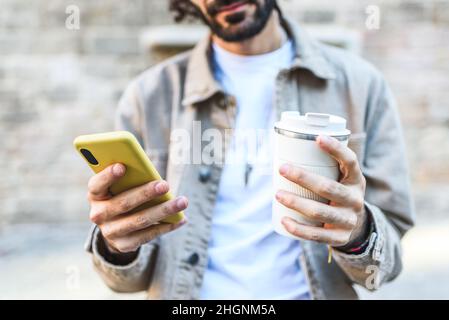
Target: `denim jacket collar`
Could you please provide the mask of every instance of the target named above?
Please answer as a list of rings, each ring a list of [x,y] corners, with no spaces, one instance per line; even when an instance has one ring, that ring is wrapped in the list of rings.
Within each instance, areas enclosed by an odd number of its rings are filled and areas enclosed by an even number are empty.
[[[223,90],[218,82],[215,80],[212,65],[211,35],[209,34],[204,38],[194,47],[187,66],[185,95],[182,103],[184,106],[191,105],[204,101],[219,93],[223,93]],[[330,80],[335,79],[335,72],[333,68],[321,51],[317,42],[310,39],[307,33],[294,22],[289,19],[284,19],[283,24],[290,38],[293,42],[295,51],[295,58],[289,71],[293,71],[297,69],[304,69],[308,70],[318,78],[325,80]]]

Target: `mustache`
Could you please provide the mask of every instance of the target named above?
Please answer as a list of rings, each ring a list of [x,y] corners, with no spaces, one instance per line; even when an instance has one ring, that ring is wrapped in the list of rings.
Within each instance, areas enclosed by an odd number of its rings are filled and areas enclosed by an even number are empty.
[[[258,4],[258,0],[218,0],[208,1],[206,0],[206,9],[208,14],[213,17],[214,16],[218,14],[222,9],[224,7],[237,3],[253,4],[257,6]]]

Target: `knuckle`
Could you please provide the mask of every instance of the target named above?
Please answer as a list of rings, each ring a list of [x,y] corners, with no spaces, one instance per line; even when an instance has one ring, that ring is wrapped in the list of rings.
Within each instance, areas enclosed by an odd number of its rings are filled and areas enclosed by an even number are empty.
[[[154,196],[154,182],[152,182],[146,185],[145,186],[142,191],[142,195],[144,199],[148,199],[148,200],[153,198]]]
[[[328,209],[324,206],[318,205],[314,205],[312,209],[310,211],[310,217],[313,218],[317,219],[324,218],[328,217]]]
[[[305,170],[302,170],[304,169],[294,167],[292,170],[292,175],[295,180],[299,181],[303,180],[306,174]]]
[[[321,206],[320,208],[315,211],[316,215],[317,218],[321,218],[320,217],[329,219],[330,220],[334,220],[335,218],[335,214],[332,208],[331,208],[327,206]]]
[[[334,183],[326,182],[322,182],[320,187],[319,188],[323,193],[328,195],[330,194],[334,194],[336,192],[336,188]]]
[[[151,219],[145,214],[140,214],[136,216],[135,216],[134,220],[133,225],[134,226],[138,228],[146,227],[152,223]]]
[[[352,168],[357,167],[358,163],[358,160],[356,154],[355,155],[354,151],[350,150],[350,152],[348,154],[347,165]]]
[[[321,238],[320,237],[319,233],[315,231],[311,231],[309,234],[309,238],[310,240],[319,242]]]
[[[355,200],[354,198],[354,209],[358,212],[362,211],[364,207],[364,199],[359,197],[358,196]]]
[[[125,197],[118,200],[118,206],[119,210],[123,213],[130,211],[133,207],[132,203],[129,198]]]
[[[89,218],[91,222],[97,225],[101,223],[102,219],[104,214],[102,210],[92,207],[89,214]]]
[[[317,209],[312,209],[309,214],[310,218],[314,219],[318,219],[326,215],[324,214],[322,209],[316,208]]]

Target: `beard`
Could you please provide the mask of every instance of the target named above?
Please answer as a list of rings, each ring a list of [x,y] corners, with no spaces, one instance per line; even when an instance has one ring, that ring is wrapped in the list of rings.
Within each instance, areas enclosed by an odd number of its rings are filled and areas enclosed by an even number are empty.
[[[198,9],[204,22],[208,25],[212,32],[217,36],[227,42],[240,42],[252,38],[261,32],[265,27],[275,7],[276,0],[214,0],[206,3],[206,13],[202,12]],[[216,19],[222,8],[239,2],[243,2],[247,4],[251,4],[255,6],[255,12],[250,17],[250,14],[244,11],[240,11],[226,15],[225,20],[228,25],[227,27],[220,24]]]

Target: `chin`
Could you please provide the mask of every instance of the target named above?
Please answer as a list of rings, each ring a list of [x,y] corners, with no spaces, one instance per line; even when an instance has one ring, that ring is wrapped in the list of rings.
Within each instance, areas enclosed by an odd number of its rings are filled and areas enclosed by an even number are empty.
[[[255,7],[251,7],[244,10],[217,17],[210,25],[214,33],[220,38],[228,42],[237,42],[249,39],[259,33],[263,27],[263,26],[256,16],[257,14]]]
[[[243,31],[246,29],[251,28],[251,26],[255,24],[253,17],[250,16],[246,16],[243,20],[237,23],[227,23],[221,28],[227,33],[238,33]]]

